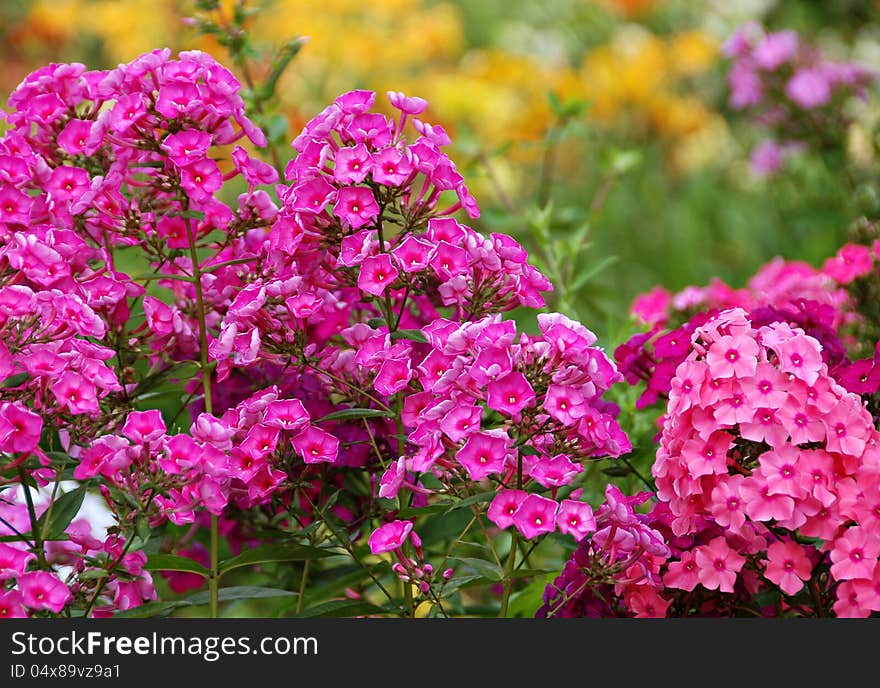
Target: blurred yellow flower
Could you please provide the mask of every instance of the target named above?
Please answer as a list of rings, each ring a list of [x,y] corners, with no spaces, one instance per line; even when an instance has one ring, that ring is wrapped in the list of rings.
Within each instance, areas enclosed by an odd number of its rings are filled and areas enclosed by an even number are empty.
[[[553,90],[562,100],[587,100],[591,121],[642,137],[655,134],[672,139],[690,137],[708,126],[713,114],[694,94],[690,81],[710,68],[718,54],[717,42],[705,31],[693,30],[666,37],[651,32],[631,19],[655,7],[655,0],[592,0],[631,20],[619,25],[610,41],[587,52],[580,64],[569,64],[560,56],[520,54],[498,48],[468,46],[461,6],[449,1],[405,0],[300,0],[267,2],[248,26],[260,44],[278,44],[300,35],[310,39],[278,86],[283,108],[294,131],[335,96],[350,89],[399,90],[428,99],[432,106],[426,116],[445,125],[453,134],[469,129],[486,151],[508,142],[540,140],[555,120],[547,96]],[[98,38],[107,59],[118,64],[154,47],[199,48],[222,57],[224,50],[212,36],[198,36],[181,23],[181,13],[194,12],[194,2],[183,0],[32,0],[26,26],[20,34],[46,42],[77,41],[90,35]],[[221,0],[220,9],[206,17],[220,24],[228,23],[239,0]],[[528,154],[528,145],[518,152]]]

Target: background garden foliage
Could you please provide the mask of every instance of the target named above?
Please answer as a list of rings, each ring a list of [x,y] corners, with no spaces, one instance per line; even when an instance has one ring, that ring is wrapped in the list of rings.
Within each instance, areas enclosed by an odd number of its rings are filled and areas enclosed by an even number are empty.
[[[880,207],[877,110],[880,9],[874,1],[559,0],[550,3],[311,0],[19,0],[0,7],[4,93],[11,93],[0,128],[0,616],[775,616],[866,616],[880,612],[880,348]]]

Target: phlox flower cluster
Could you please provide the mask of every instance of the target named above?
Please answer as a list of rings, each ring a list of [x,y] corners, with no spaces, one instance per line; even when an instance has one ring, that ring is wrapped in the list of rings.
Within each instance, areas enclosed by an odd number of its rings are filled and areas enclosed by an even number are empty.
[[[583,539],[559,575],[545,590],[542,605],[535,615],[540,618],[566,618],[632,616],[654,618],[664,616],[670,602],[659,595],[656,588],[661,587],[660,568],[670,554],[664,534],[654,527],[650,516],[636,512],[635,508],[653,497],[649,491],[627,497],[616,487],[609,484],[606,489],[605,502],[596,509],[594,532],[590,537]]]
[[[693,332],[711,316],[729,308],[741,308],[749,312],[753,323],[787,322],[802,329],[821,343],[823,360],[834,369],[847,363],[847,353],[840,335],[841,327],[856,320],[852,300],[845,287],[825,265],[820,271],[806,263],[776,258],[760,268],[744,289],[733,289],[717,278],[705,287],[692,286],[672,295],[660,286],[636,298],[631,309],[636,319],[650,326],[648,331],[636,334],[615,350],[615,359],[628,382],[633,385],[646,381],[646,388],[637,402],[637,408],[644,408],[666,399],[676,370],[690,352]]]
[[[540,336],[516,335],[515,323],[491,316],[464,325],[440,319],[423,330],[431,347],[416,369],[417,390],[405,399],[403,419],[412,449],[380,481],[380,496],[395,497],[402,487],[415,489],[408,475],[431,471],[452,491],[458,483],[491,481],[499,489],[488,510],[488,517],[501,529],[513,525],[528,539],[559,530],[581,540],[593,525],[591,506],[575,499],[556,500],[557,491],[573,482],[583,472],[583,461],[628,453],[631,444],[615,420],[618,408],[600,397],[621,376],[601,349],[593,346],[596,337],[584,327],[559,314],[539,314]]]
[[[110,71],[90,71],[80,64],[51,64],[27,76],[10,97],[0,149],[0,381],[0,482],[50,484],[72,462],[78,480],[102,479],[102,492],[127,531],[134,528],[133,503],[144,508],[153,495],[201,462],[204,452],[216,458],[216,447],[181,453],[183,468],[169,464],[168,438],[158,411],[130,412],[150,391],[149,380],[169,365],[199,356],[197,302],[202,297],[208,324],[219,320],[212,308],[221,307],[241,284],[234,264],[247,254],[248,234],[273,219],[276,207],[259,185],[275,183],[278,174],[236,144],[245,137],[260,145],[266,138],[245,116],[239,83],[230,72],[205,53],[190,51],[173,58],[169,50],[156,50]],[[70,541],[82,547],[64,561],[28,557],[22,580],[59,581],[70,594],[53,591],[50,611],[57,614],[71,602],[97,615],[131,607],[154,596],[140,551],[129,551],[131,538],[79,538],[69,532]],[[116,268],[121,252],[140,254],[134,261],[172,290],[172,300],[147,296],[143,285]],[[201,506],[216,499],[202,473],[170,512],[177,515],[194,501]],[[225,181],[240,176],[247,186],[233,209],[215,197]],[[94,569],[103,560],[109,572],[99,590]],[[142,357],[151,359],[151,371],[136,367]],[[208,256],[200,266],[192,261],[197,251]],[[125,591],[137,580],[144,594]],[[25,599],[22,603],[31,614],[40,611]],[[196,268],[204,268],[196,295]],[[180,447],[188,442],[178,436],[171,446]],[[134,327],[141,310],[146,322]],[[21,533],[33,530],[19,521]],[[145,488],[149,475],[158,481]],[[219,230],[220,240],[206,238]],[[16,597],[16,587],[4,593]]]
[[[656,490],[653,509],[640,518],[669,546],[666,554],[645,558],[641,566],[655,575],[642,575],[638,592],[621,585],[598,599],[593,592],[609,578],[593,577],[595,546],[585,542],[568,563],[562,577],[546,591],[544,612],[565,615],[666,615],[733,616],[741,614],[864,617],[880,608],[880,540],[876,534],[880,498],[880,436],[861,397],[839,384],[831,374],[819,341],[785,321],[751,321],[743,309],[732,308],[709,315],[690,334],[690,349],[671,381],[656,460],[652,469]]]
[[[853,62],[830,61],[793,30],[766,32],[759,24],[749,23],[737,30],[724,45],[724,53],[731,61],[728,79],[731,108],[749,112],[770,135],[751,152],[752,169],[759,174],[773,174],[783,165],[787,157],[805,147],[817,145],[824,137],[841,135],[848,123],[842,103],[854,96],[863,97],[867,85],[875,77],[866,67]]]
[[[129,551],[126,540],[117,533],[96,537],[89,519],[80,517],[73,520],[65,529],[66,539],[47,542],[44,554],[46,569],[35,567],[37,557],[26,543],[10,539],[18,532],[27,532],[30,528],[28,508],[20,494],[22,489],[5,492],[0,504],[0,534],[10,541],[0,542],[0,618],[23,618],[68,613],[77,603],[93,610],[94,616],[110,616],[114,610],[125,610],[157,598],[151,575],[144,567],[147,558],[143,551]],[[43,515],[50,504],[38,500],[34,507],[38,514]]]
[[[476,201],[444,148],[451,142],[443,128],[421,119],[427,101],[390,91],[394,119],[374,111],[374,92],[346,92],[308,123],[292,144],[296,154],[280,178],[275,169],[251,156],[242,144],[265,145],[265,135],[246,117],[239,81],[205,53],[157,50],[106,72],[55,63],[27,76],[10,98],[0,156],[0,481],[52,485],[64,471],[82,484],[96,485],[118,526],[103,540],[69,523],[65,540],[5,546],[0,569],[5,615],[70,612],[107,616],[155,598],[142,549],[150,532],[173,532],[163,550],[205,561],[197,533],[209,522],[236,541],[246,539],[250,524],[269,522],[296,530],[330,514],[348,524],[352,538],[364,535],[363,522],[381,522],[368,541],[374,556],[392,555],[392,571],[435,600],[452,570],[437,571],[428,563],[412,524],[389,505],[420,507],[434,499],[471,494],[479,485],[497,493],[488,517],[530,539],[558,530],[581,540],[596,527],[591,508],[574,493],[558,499],[590,460],[627,453],[631,446],[616,420],[618,408],[601,397],[621,377],[590,331],[560,314],[539,315],[537,336],[522,333],[501,315],[518,307],[541,308],[551,286],[513,237],[481,234],[453,216],[479,217]],[[149,408],[154,389],[171,381],[189,395],[184,423]],[[202,584],[203,577],[172,571],[168,585],[179,592]],[[360,471],[369,494],[345,495],[347,471]],[[12,523],[21,533],[32,530],[33,510],[18,507]],[[231,206],[226,182],[241,191]]]

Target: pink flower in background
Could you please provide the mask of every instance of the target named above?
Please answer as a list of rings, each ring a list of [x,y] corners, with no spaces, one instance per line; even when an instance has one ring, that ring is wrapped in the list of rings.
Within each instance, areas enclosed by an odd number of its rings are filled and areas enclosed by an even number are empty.
[[[369,538],[369,544],[371,551],[374,555],[392,551],[401,548],[410,536],[413,530],[413,525],[412,521],[396,520],[392,522],[384,524],[372,532]]]
[[[553,532],[556,528],[556,515],[559,504],[554,500],[533,493],[528,495],[523,499],[513,517],[513,522],[525,538],[530,539],[546,533]]]
[[[723,536],[714,539],[707,545],[697,548],[694,552],[694,560],[697,566],[699,582],[708,589],[718,589],[724,592],[733,592],[733,587],[739,572],[746,560],[740,555],[730,548]]]
[[[71,601],[72,597],[69,589],[53,574],[43,571],[33,571],[24,574],[18,578],[17,584],[21,594],[21,602],[24,606],[33,610],[46,610],[58,613]]]
[[[803,547],[792,541],[786,542],[776,542],[770,545],[767,550],[767,564],[764,574],[767,578],[778,585],[787,595],[794,595],[802,589],[805,581],[809,579],[813,568],[807,556]]]

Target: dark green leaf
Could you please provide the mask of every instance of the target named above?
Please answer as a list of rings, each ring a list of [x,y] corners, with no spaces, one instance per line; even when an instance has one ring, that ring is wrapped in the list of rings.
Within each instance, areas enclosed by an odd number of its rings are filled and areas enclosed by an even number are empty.
[[[382,614],[387,614],[388,610],[367,602],[350,600],[332,600],[307,609],[295,616],[299,618],[326,618],[330,617],[335,618]]]
[[[263,563],[311,560],[333,556],[335,552],[305,545],[283,543],[281,544],[269,544],[247,550],[237,556],[220,563],[220,576],[236,568]]]
[[[38,521],[38,531],[44,535],[43,539],[54,539],[63,534],[66,528],[75,517],[81,508],[86,492],[85,486],[81,486],[72,491],[61,495],[41,517]],[[48,515],[48,521],[45,520]]]
[[[629,474],[631,471],[629,467],[625,465],[613,465],[601,469],[601,472],[611,477],[623,477]]]
[[[164,616],[181,607],[189,606],[193,603],[185,600],[176,600],[174,601],[160,601],[150,602],[140,606],[117,612],[114,614],[114,618],[146,618]]]
[[[376,409],[369,409],[351,408],[331,413],[315,421],[318,423],[327,421],[344,420],[350,420],[368,418],[387,417],[386,412]]]
[[[421,330],[413,329],[405,329],[401,330],[397,330],[389,335],[391,339],[404,339],[420,343],[427,343],[428,340]]]
[[[6,389],[7,388],[15,388],[25,383],[30,377],[29,373],[25,372],[12,375],[4,379],[0,384],[0,388]]]
[[[454,557],[454,559],[460,562],[481,576],[491,581],[496,582],[500,581],[504,578],[504,574],[500,567],[496,564],[485,560],[469,557]]]
[[[471,506],[471,505],[485,503],[491,501],[497,493],[497,492],[493,490],[491,491],[483,492],[466,498],[456,503],[449,507],[449,511]]]
[[[221,588],[218,595],[219,601],[231,601],[235,600],[269,598],[292,596],[298,595],[298,593],[292,591],[280,589],[257,586],[231,586],[226,588]],[[187,598],[189,604],[196,605],[208,604],[210,601],[210,595],[209,591],[202,591]]]
[[[147,569],[153,571],[174,571],[195,573],[205,577],[210,577],[211,571],[200,563],[190,558],[172,554],[159,553],[149,556],[146,566]]]

